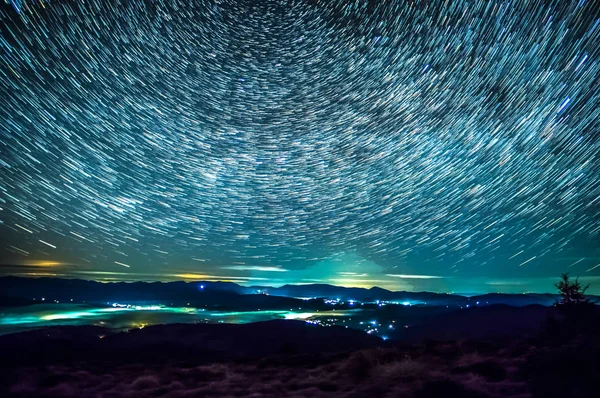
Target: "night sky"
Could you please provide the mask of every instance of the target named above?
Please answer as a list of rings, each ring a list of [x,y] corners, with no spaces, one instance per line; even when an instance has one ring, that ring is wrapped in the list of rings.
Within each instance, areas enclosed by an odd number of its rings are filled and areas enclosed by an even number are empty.
[[[0,9],[0,265],[0,274],[53,275],[105,280],[226,280],[255,284],[324,282],[348,286],[381,286],[395,289],[453,291],[553,291],[552,280],[565,270],[583,276],[600,290],[600,10],[598,1],[491,1],[237,0],[87,1],[3,0]]]

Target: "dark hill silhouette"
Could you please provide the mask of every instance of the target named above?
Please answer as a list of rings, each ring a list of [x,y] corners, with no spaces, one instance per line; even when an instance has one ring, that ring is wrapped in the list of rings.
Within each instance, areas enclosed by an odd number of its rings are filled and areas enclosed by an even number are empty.
[[[248,289],[232,283],[218,282],[200,282],[196,283],[176,282],[163,283],[159,282],[132,282],[104,283],[76,279],[0,277],[0,289],[7,299],[34,300],[38,303],[44,298],[45,302],[52,302],[56,300],[63,303],[73,302],[81,302],[103,304],[116,302],[121,303],[156,303],[179,306],[187,305],[218,309],[252,310],[263,309],[287,309],[300,307],[317,309],[324,308],[322,301],[310,302],[289,297],[280,297],[261,294],[241,295]]]
[[[538,304],[542,305],[551,306],[556,302],[558,295],[554,294],[514,294],[492,293],[479,295],[472,298],[471,303],[472,304],[473,299],[476,300],[485,305],[499,304],[503,304],[515,306],[522,306]]]
[[[420,302],[434,305],[449,304],[454,304],[459,305],[468,303],[469,299],[463,296],[424,292],[395,292],[377,287],[373,287],[369,289],[359,288],[349,288],[324,284],[310,284],[308,285],[285,285],[281,287],[274,288],[272,287],[262,289],[272,295],[299,297],[319,297],[338,298],[342,300],[374,301],[378,300],[385,301],[401,301]]]
[[[0,308],[5,307],[15,307],[19,306],[35,304],[36,302],[32,300],[24,298],[16,297],[8,297],[1,295],[0,296]]]
[[[374,347],[382,342],[380,338],[355,330],[336,326],[324,327],[299,321],[275,320],[248,324],[176,324],[151,326],[126,332],[114,333],[107,329],[94,326],[66,326],[46,328],[32,331],[0,336],[1,365],[23,364],[56,363],[63,361],[106,359],[113,361],[161,361],[175,359],[192,359],[198,362],[247,358],[283,354],[302,354],[339,352]]]
[[[507,337],[526,337],[535,335],[541,331],[548,317],[560,315],[555,307],[547,307],[539,305],[532,305],[521,307],[515,307],[499,304],[489,306],[468,308],[439,314],[418,320],[407,328],[400,328],[395,334],[390,334],[390,338],[394,338],[406,342],[418,342],[426,339],[439,340],[491,339]]]

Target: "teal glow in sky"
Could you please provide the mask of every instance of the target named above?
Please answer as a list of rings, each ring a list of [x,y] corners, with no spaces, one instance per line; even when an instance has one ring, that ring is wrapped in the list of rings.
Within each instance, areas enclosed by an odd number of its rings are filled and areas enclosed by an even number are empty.
[[[3,2],[0,6],[0,258],[0,274],[51,275],[107,280],[230,280],[247,284],[271,284],[323,282],[349,286],[380,286],[396,290],[480,291],[554,291],[551,280],[566,270],[591,282],[600,276],[600,94],[600,10],[594,2],[548,2],[430,1],[212,0],[102,1],[80,2]]]

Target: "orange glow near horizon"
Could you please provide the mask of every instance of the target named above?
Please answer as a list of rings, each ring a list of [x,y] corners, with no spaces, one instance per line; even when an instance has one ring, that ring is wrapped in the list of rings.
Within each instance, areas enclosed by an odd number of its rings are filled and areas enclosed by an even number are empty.
[[[24,266],[39,267],[54,267],[63,265],[67,265],[69,264],[65,263],[59,261],[39,260],[38,260],[30,260],[18,265]]]

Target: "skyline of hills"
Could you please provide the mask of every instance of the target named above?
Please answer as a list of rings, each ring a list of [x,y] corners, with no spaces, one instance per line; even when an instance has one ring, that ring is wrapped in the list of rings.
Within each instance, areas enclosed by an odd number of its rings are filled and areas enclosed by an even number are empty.
[[[371,303],[384,302],[409,305],[453,305],[457,306],[503,304],[518,306],[535,304],[552,305],[557,298],[557,294],[513,294],[493,293],[471,296],[425,292],[392,291],[376,287],[370,288],[350,288],[325,284],[295,285],[285,285],[280,287],[254,286],[247,287],[231,282],[208,282],[204,281],[190,282],[183,281],[173,282],[101,282],[78,279],[44,278],[28,278],[8,276],[0,278],[0,290],[6,299],[40,300],[44,298],[60,301],[116,302],[139,301],[174,303],[189,303],[193,305],[236,307],[260,308],[287,307],[294,306],[300,303],[304,306],[322,306],[323,298],[343,302],[338,304],[353,306],[352,301],[363,303]]]

